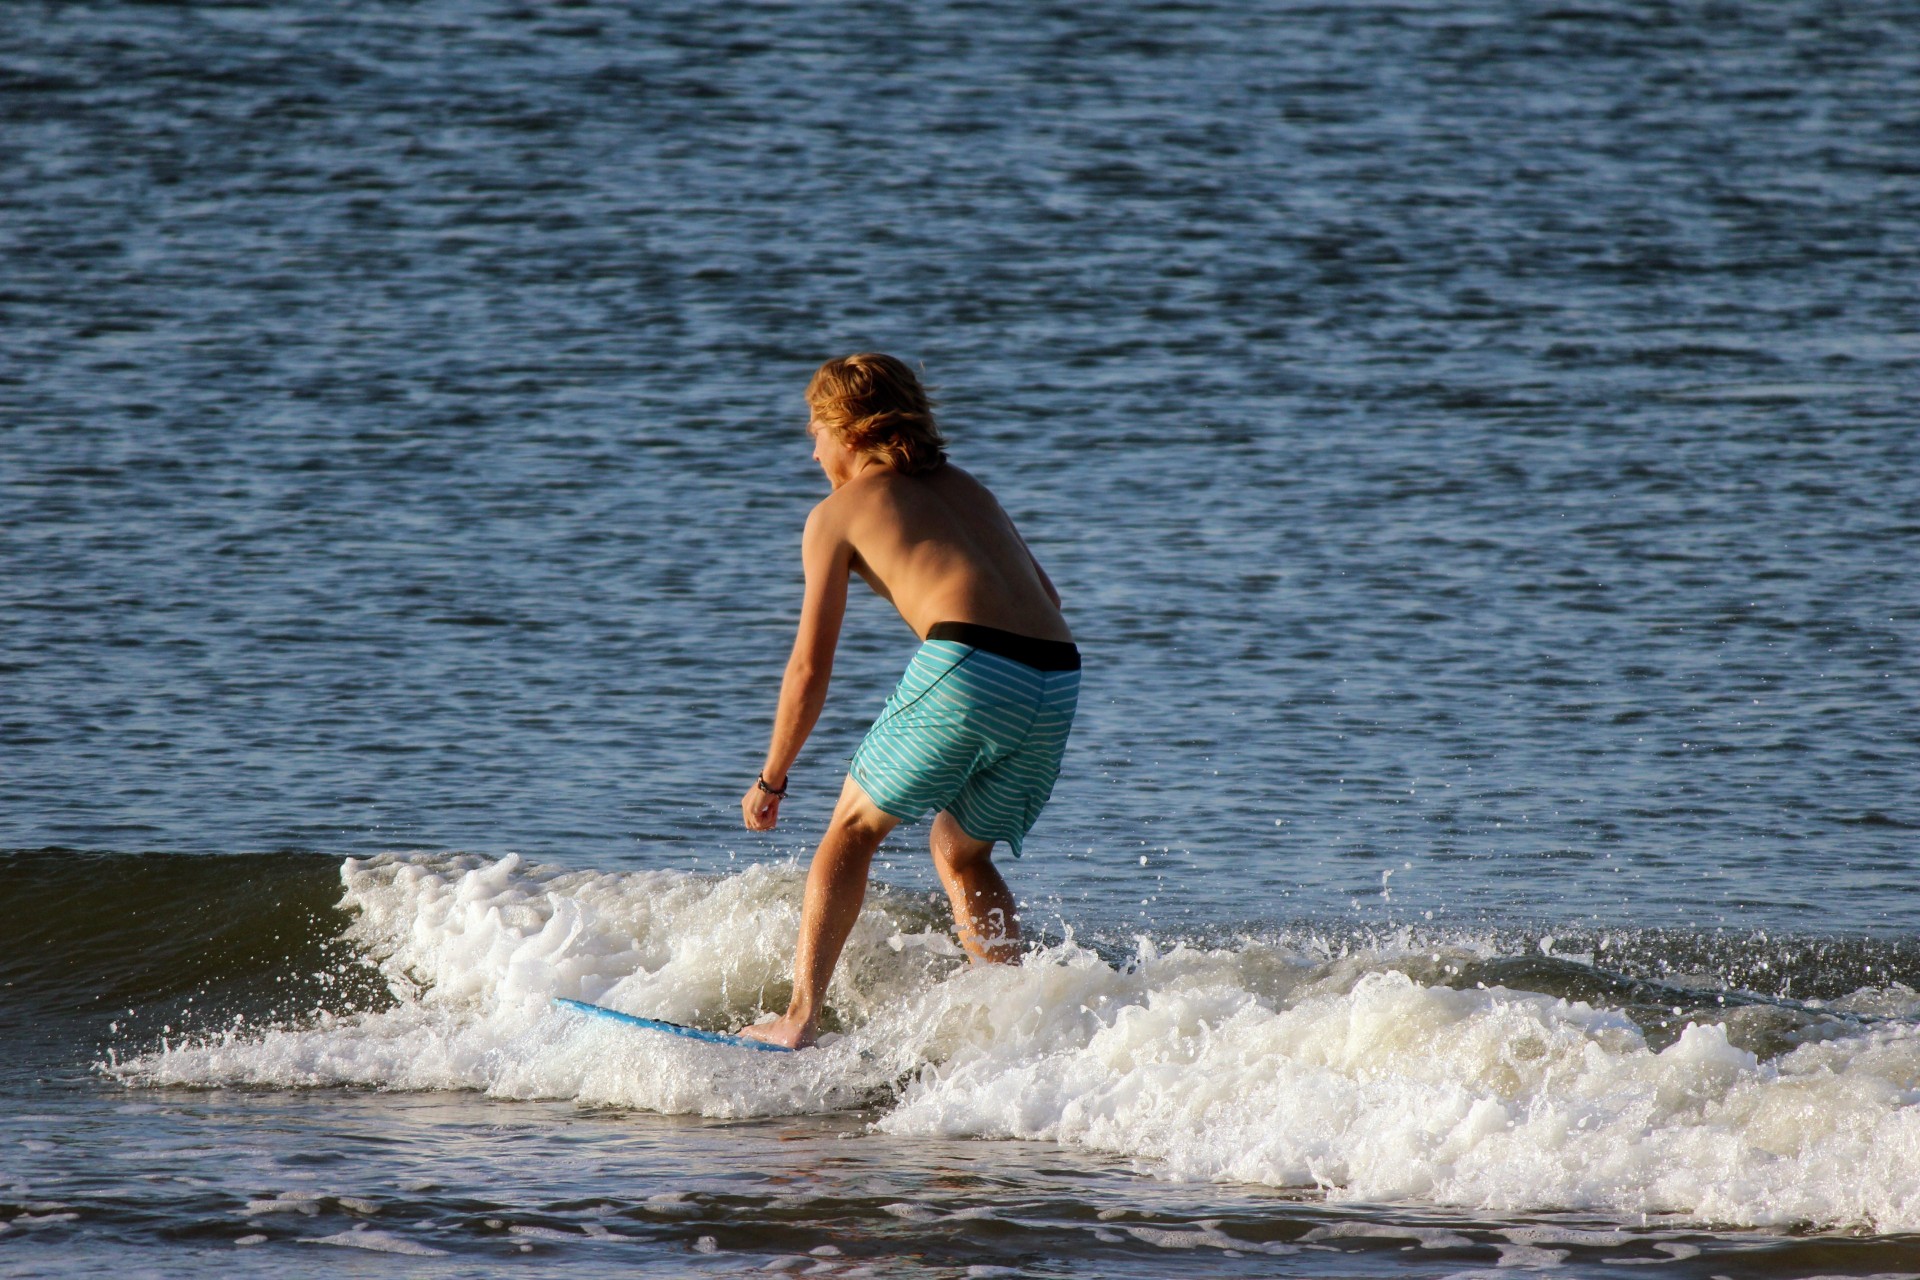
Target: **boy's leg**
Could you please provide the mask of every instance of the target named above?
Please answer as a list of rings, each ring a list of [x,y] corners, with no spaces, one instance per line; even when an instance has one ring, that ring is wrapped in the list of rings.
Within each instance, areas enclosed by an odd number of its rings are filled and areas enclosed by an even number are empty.
[[[991,860],[992,842],[969,837],[950,813],[942,811],[932,824],[931,845],[934,864],[949,898],[960,942],[971,958],[978,962],[1003,963],[1015,960],[1019,953],[1019,930],[1014,897]]]
[[[813,1043],[828,983],[863,903],[870,863],[875,850],[899,820],[876,807],[851,776],[846,781],[833,815],[811,863],[806,883],[796,955],[792,996],[787,1012],[778,1020],[745,1029],[742,1035],[798,1049]]]

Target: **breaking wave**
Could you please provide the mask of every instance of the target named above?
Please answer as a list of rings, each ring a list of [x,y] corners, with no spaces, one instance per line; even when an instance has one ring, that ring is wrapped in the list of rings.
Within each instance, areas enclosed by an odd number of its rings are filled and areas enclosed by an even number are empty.
[[[259,982],[202,999],[199,1020],[137,1047],[123,1034],[104,1050],[103,1070],[133,1085],[452,1089],[730,1118],[867,1108],[876,1127],[897,1135],[1036,1139],[1117,1153],[1158,1176],[1319,1189],[1330,1201],[1410,1201],[1502,1211],[1580,1210],[1669,1215],[1712,1224],[1920,1230],[1920,997],[1892,976],[1912,973],[1906,948],[1829,939],[1701,939],[1648,934],[1524,940],[1417,934],[1337,939],[1309,929],[1213,940],[1083,939],[1065,929],[1013,967],[969,967],[927,897],[876,887],[830,991],[830,1032],[819,1049],[788,1059],[657,1037],[554,1009],[560,995],[678,1021],[734,1029],[785,1005],[802,877],[792,866],[756,866],[732,875],[564,870],[503,858],[397,855],[345,862],[336,907],[299,906],[335,958],[303,980],[312,1006],[290,1011],[229,1009]],[[1879,976],[1847,991],[1795,998],[1728,983],[1726,972],[1783,974],[1781,985]],[[1730,963],[1719,977],[1682,963],[1716,949]]]

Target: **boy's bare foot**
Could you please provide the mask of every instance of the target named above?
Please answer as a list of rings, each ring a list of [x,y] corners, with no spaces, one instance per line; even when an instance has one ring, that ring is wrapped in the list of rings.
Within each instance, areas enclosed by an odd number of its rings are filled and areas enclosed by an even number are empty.
[[[812,1046],[816,1040],[815,1028],[788,1015],[784,1015],[777,1020],[744,1028],[739,1034],[744,1038],[780,1046],[791,1049],[801,1049]]]

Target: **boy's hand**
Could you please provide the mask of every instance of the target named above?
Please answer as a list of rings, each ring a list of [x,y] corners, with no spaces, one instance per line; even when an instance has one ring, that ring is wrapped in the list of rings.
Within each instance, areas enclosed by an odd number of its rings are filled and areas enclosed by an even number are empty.
[[[763,789],[757,779],[741,799],[744,824],[748,829],[756,831],[769,831],[776,826],[781,796]]]

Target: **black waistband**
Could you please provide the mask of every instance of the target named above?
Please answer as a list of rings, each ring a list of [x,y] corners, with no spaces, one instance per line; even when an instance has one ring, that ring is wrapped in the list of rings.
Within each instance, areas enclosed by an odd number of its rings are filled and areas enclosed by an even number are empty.
[[[998,655],[1042,671],[1071,671],[1080,669],[1082,663],[1074,643],[1029,637],[977,624],[958,622],[944,622],[933,625],[925,639],[957,642]]]

